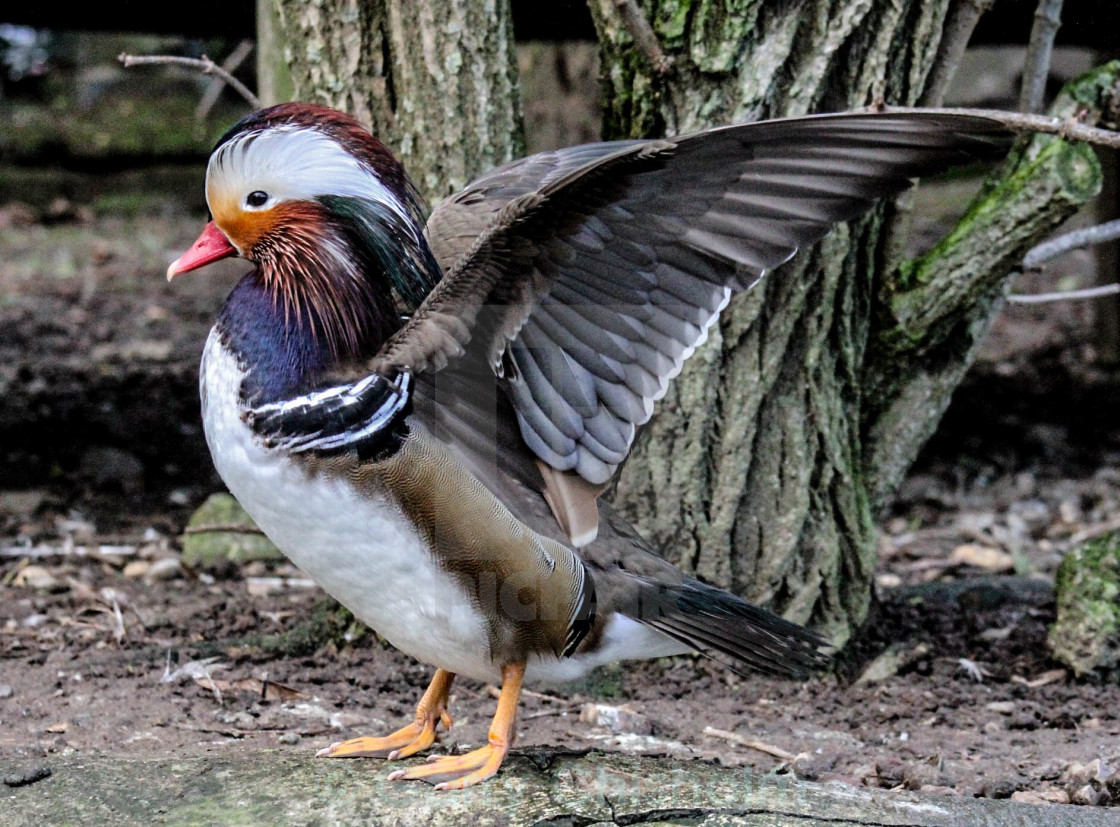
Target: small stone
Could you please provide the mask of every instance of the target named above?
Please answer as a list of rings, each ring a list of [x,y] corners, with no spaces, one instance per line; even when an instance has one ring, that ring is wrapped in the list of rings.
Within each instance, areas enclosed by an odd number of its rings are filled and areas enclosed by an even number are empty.
[[[1018,784],[1015,779],[1005,777],[991,780],[986,782],[981,789],[981,796],[994,799],[1004,799],[1009,798],[1018,790]]]
[[[283,560],[283,554],[255,525],[252,520],[230,494],[213,494],[192,515],[182,539],[182,562],[192,568],[207,568],[218,567],[224,562],[242,563],[253,560]]]
[[[378,729],[383,728],[383,722],[378,721],[374,722],[369,720],[368,716],[364,716],[351,712],[337,712],[329,714],[328,722],[330,727],[334,729],[345,730],[354,729],[370,723],[370,729]]]
[[[855,682],[856,686],[878,683],[886,680],[898,674],[900,670],[913,664],[928,654],[929,648],[928,644],[922,643],[915,646],[893,645],[875,658],[865,667]]]
[[[939,785],[923,785],[917,789],[918,792],[928,794],[945,795],[958,796],[961,794],[954,788],[949,786]]]
[[[7,684],[0,684],[0,699],[4,699],[12,697],[14,693],[14,690],[12,686]]]
[[[56,593],[68,591],[69,586],[59,580],[44,567],[34,565],[30,565],[25,567],[17,573],[13,581],[13,585],[26,587],[42,592]]]
[[[1104,787],[1113,801],[1120,801],[1120,769],[1117,769],[1105,778],[1103,782]]]
[[[182,567],[178,559],[174,558],[162,558],[152,562],[146,572],[145,579],[151,582],[171,580],[182,576],[183,572]]]
[[[1040,796],[1049,803],[1062,804],[1070,804],[1070,797],[1067,791],[1063,789],[1053,789],[1041,792]]]
[[[256,729],[256,719],[250,713],[243,711],[227,712],[223,710],[216,710],[214,714],[215,719],[222,723],[227,724],[239,729]]]
[[[175,506],[184,506],[189,504],[192,498],[191,491],[185,488],[175,488],[167,496],[168,503]]]
[[[875,767],[876,774],[880,787],[889,788],[897,787],[903,783],[906,768],[900,760],[891,757],[887,757],[877,761]]]
[[[964,544],[953,549],[948,558],[949,563],[953,565],[968,565],[990,572],[1004,572],[1014,570],[1014,559],[1012,555],[1000,549],[972,544]]]
[[[1034,710],[1023,710],[1013,713],[1008,722],[1008,728],[1014,730],[1019,730],[1032,731],[1038,728],[1039,724],[1036,714]]]
[[[1068,764],[1061,774],[1060,779],[1068,789],[1081,786],[1090,782],[1103,780],[1101,759],[1095,759],[1087,764],[1083,764],[1075,761]]]
[[[948,787],[948,778],[937,767],[924,762],[906,765],[903,774],[903,782],[906,789],[918,791],[925,787]]]
[[[883,590],[896,588],[902,585],[903,581],[899,575],[892,573],[883,573],[876,576],[876,583],[879,589]]]
[[[52,772],[49,767],[41,765],[37,765],[8,774],[3,777],[3,783],[10,787],[17,787],[32,784],[51,776]]]
[[[622,732],[637,734],[652,734],[652,726],[647,717],[627,705],[616,706],[588,703],[583,706],[580,713],[580,721],[596,726],[604,727],[615,733]]]
[[[298,745],[301,741],[301,736],[295,732],[286,732],[278,736],[278,741],[280,744],[293,746]]]
[[[1017,707],[1016,703],[1013,701],[997,701],[986,704],[985,708],[1005,715],[1011,715],[1016,711]]]
[[[1120,536],[1117,532],[1086,543],[1070,552],[1064,558],[1055,577],[1055,598],[1057,605],[1057,616],[1048,636],[1048,644],[1056,659],[1071,667],[1079,677],[1097,670],[1111,670],[1120,665]]]
[[[877,771],[875,765],[871,764],[858,765],[850,774],[856,779],[858,784],[862,784],[866,786],[877,786]]]
[[[1102,796],[1101,791],[1091,784],[1086,784],[1070,792],[1070,803],[1085,806],[1097,806],[1101,801]]]
[[[24,618],[21,622],[21,624],[24,628],[33,629],[39,628],[49,621],[49,616],[41,613],[34,613]]]
[[[126,578],[137,579],[143,577],[151,565],[150,561],[144,560],[132,560],[123,567],[122,573]]]
[[[1070,796],[1063,790],[1032,791],[1018,791],[1012,794],[1011,800],[1022,803],[1037,804],[1070,804]]]
[[[807,754],[801,754],[796,757],[790,766],[794,774],[798,779],[809,781],[817,781],[833,769],[836,763],[835,759],[828,759],[821,756],[815,756]]]

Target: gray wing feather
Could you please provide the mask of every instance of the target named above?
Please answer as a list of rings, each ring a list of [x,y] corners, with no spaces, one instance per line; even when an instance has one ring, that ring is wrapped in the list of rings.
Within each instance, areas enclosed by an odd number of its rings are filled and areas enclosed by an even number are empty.
[[[574,470],[591,483],[606,483],[628,451],[636,432],[736,290],[745,289],[840,222],[861,215],[878,199],[906,188],[911,178],[1000,149],[1007,142],[1004,128],[988,120],[964,116],[887,114],[824,116],[726,127],[669,140],[594,144],[531,156],[485,175],[434,210],[426,230],[434,253],[447,275],[406,327],[382,350],[382,364],[416,370],[438,368],[465,349],[481,353],[512,401],[526,445],[556,470]],[[458,330],[442,324],[447,315],[460,319]]]

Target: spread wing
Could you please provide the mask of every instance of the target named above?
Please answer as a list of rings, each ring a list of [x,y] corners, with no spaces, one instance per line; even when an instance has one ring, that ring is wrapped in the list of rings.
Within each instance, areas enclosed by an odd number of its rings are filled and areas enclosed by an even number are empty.
[[[587,507],[628,454],[636,432],[736,290],[745,289],[838,223],[864,213],[879,199],[905,189],[913,178],[1004,149],[1008,133],[997,123],[979,117],[907,114],[821,116],[724,127],[673,139],[593,144],[535,155],[490,172],[435,208],[426,226],[430,245],[446,275],[410,320],[383,348],[376,367],[429,371],[484,359],[512,402],[522,438],[540,461],[548,497],[575,499],[575,505],[552,505],[557,512]]]

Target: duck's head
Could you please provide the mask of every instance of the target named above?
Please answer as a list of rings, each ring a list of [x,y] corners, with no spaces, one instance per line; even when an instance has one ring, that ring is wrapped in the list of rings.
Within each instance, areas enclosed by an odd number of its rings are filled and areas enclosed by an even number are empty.
[[[398,160],[354,119],[329,107],[289,102],[261,110],[237,123],[219,140],[208,162],[205,193],[212,217],[195,243],[167,269],[168,280],[229,256],[240,256],[257,264],[254,278],[270,294],[288,325],[309,327],[338,358],[353,357],[378,344],[400,324],[401,305],[416,305],[440,276],[423,236],[422,214],[414,190]]]

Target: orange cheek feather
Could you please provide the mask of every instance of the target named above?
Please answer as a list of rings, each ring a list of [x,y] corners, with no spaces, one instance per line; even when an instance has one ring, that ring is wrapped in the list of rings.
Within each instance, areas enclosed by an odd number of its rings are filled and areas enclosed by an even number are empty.
[[[248,211],[241,209],[233,199],[216,199],[212,205],[213,220],[245,257],[251,257],[251,251],[261,239],[275,224],[274,208],[263,211]]]
[[[293,228],[317,227],[323,220],[323,209],[319,205],[302,201],[283,202],[267,210],[259,211],[243,210],[235,199],[213,198],[210,202],[214,221],[245,257],[252,258],[252,251],[260,241],[270,234],[275,234],[279,226],[284,225]]]

